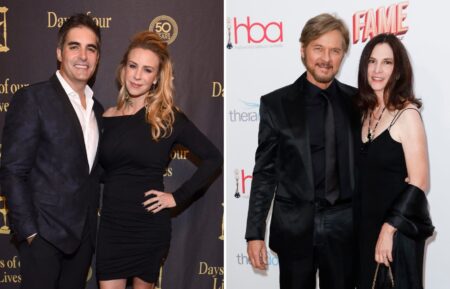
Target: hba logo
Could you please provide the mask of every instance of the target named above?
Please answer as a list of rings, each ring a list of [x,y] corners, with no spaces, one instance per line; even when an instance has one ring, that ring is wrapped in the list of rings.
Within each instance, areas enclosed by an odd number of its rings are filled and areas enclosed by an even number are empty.
[[[381,33],[391,33],[397,35],[402,35],[408,32],[409,27],[405,25],[405,20],[407,16],[406,9],[409,5],[408,1],[391,5],[386,8],[385,6],[380,7],[374,11],[374,9],[370,9],[356,12],[353,16],[353,44],[357,43],[360,39],[363,44],[368,38],[372,38]]]
[[[243,197],[248,198],[250,194],[251,182],[252,178],[253,178],[251,174],[247,175],[244,169],[235,169],[234,171],[235,187],[234,197],[237,198]]]
[[[9,51],[9,49],[7,45],[7,25],[6,14],[8,10],[8,8],[6,7],[0,7],[0,52],[5,52]]]
[[[233,47],[231,37],[233,34],[233,43],[237,45],[246,44],[261,44],[266,43],[272,44],[279,43],[283,42],[283,24],[280,20],[279,22],[273,21],[268,23],[264,23],[252,21],[248,15],[244,21],[239,21],[235,16],[231,24],[230,19],[227,19],[228,37],[228,43],[227,48],[231,49]]]

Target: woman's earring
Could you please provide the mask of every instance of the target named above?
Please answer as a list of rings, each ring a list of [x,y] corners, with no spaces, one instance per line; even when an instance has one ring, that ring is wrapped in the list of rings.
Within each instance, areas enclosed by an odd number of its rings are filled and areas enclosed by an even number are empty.
[[[131,98],[124,84],[122,87],[122,89],[123,91],[125,104],[131,104]]]
[[[152,92],[156,90],[157,85],[157,81],[154,81],[151,86],[150,91],[152,91]]]

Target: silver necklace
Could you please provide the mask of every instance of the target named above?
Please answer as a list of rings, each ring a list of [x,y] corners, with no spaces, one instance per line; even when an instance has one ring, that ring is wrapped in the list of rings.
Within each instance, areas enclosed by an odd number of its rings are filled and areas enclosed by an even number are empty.
[[[370,113],[368,127],[368,131],[367,138],[368,142],[372,142],[373,138],[375,134],[375,131],[379,123],[386,108],[387,107],[383,107],[382,111],[377,121],[374,126],[373,130],[371,130],[371,121],[373,112]]]

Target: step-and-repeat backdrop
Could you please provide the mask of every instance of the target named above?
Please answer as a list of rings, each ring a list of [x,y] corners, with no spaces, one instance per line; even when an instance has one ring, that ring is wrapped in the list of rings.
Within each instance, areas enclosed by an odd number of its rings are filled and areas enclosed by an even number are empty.
[[[324,12],[336,14],[345,21],[350,31],[351,47],[338,76],[342,82],[356,86],[359,57],[363,48],[370,38],[383,30],[397,34],[406,46],[412,60],[415,76],[415,90],[418,97],[422,98],[424,103],[423,116],[427,131],[431,169],[431,190],[428,195],[433,220],[436,227],[436,234],[428,241],[425,264],[425,288],[446,289],[450,283],[449,269],[450,265],[450,231],[449,212],[450,196],[448,189],[450,152],[450,98],[449,65],[450,39],[447,32],[450,5],[438,0],[420,1],[416,0],[408,1],[378,0],[354,1],[350,0],[334,1],[319,0],[311,1],[227,0],[225,21],[226,101],[225,107],[227,158],[226,176],[227,238],[226,263],[228,288],[239,289],[249,288],[272,289],[278,286],[278,259],[274,252],[269,253],[269,268],[267,272],[253,271],[249,262],[244,237],[254,157],[256,148],[259,117],[258,110],[260,96],[295,81],[305,70],[300,59],[300,46],[298,41],[302,28],[309,18]]]
[[[195,0],[184,1],[144,0],[116,1],[104,0],[61,1],[41,0],[30,1],[20,0],[1,0],[0,5],[0,132],[11,99],[18,88],[47,79],[56,71],[56,33],[68,16],[79,12],[91,15],[101,28],[103,42],[99,68],[93,88],[97,99],[106,107],[114,105],[118,91],[115,84],[115,71],[132,35],[143,30],[153,30],[170,43],[169,49],[174,63],[176,93],[175,102],[188,116],[215,144],[222,152],[223,148],[223,45],[223,1]],[[158,288],[166,289],[185,288],[219,289],[223,287],[223,178],[219,175],[203,197],[193,203],[190,207],[173,218],[173,237],[169,255],[161,271]],[[7,211],[4,197],[0,195],[0,289],[19,289],[21,280],[20,262],[16,248],[10,240]],[[167,190],[173,190],[194,172],[196,166],[189,161],[190,152],[182,147],[172,151],[172,161],[166,171],[165,181]],[[87,288],[97,288],[94,265],[87,280]]]

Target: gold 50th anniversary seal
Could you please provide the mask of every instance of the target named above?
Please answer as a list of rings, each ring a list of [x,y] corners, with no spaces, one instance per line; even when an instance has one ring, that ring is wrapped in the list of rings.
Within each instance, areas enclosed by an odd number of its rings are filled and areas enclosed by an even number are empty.
[[[152,20],[149,26],[149,30],[159,34],[160,37],[169,44],[173,43],[177,37],[178,33],[178,26],[176,22],[172,17],[166,15],[162,15],[157,17]]]

